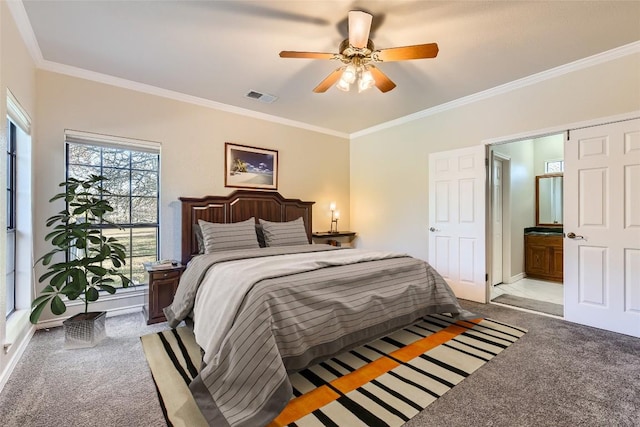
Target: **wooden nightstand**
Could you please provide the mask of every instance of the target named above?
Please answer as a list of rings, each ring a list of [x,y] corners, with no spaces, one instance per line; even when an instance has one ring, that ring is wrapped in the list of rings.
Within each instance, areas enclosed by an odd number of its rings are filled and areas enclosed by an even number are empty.
[[[171,304],[180,280],[181,275],[185,268],[181,263],[164,268],[155,268],[149,263],[143,263],[148,275],[148,290],[145,295],[145,305],[143,309],[148,324],[156,323],[166,321],[163,309]]]
[[[357,232],[347,231],[342,232],[316,232],[312,233],[312,238],[317,242],[329,244],[335,246],[340,246],[344,243],[350,244]]]

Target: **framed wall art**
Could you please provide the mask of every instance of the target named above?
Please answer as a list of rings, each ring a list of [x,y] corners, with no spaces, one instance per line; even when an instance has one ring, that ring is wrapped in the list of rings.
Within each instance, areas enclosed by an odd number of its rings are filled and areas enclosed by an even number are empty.
[[[278,150],[273,150],[230,143],[225,143],[225,187],[232,187],[258,189],[277,190],[278,172]]]

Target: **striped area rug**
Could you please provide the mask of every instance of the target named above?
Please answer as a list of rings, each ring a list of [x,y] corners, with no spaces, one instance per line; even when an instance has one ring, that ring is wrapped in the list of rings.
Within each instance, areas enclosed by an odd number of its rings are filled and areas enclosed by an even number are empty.
[[[424,318],[417,323],[360,347],[344,353],[290,376],[295,395],[288,405],[269,427],[290,426],[294,427],[319,426],[400,426],[521,337],[526,330],[489,319],[455,322],[447,315],[432,315]],[[188,384],[197,373],[200,365],[200,351],[189,328],[178,328],[140,337],[158,392],[159,399],[169,426],[207,426],[189,391]]]

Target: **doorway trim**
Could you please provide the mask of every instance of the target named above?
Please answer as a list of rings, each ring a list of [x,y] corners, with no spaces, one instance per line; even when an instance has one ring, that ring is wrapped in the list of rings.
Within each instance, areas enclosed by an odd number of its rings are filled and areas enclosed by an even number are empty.
[[[502,190],[501,194],[502,198],[502,224],[503,228],[502,233],[502,270],[500,274],[500,281],[504,283],[511,283],[511,229],[510,225],[511,221],[511,193],[510,188],[511,166],[511,159],[509,156],[496,152],[491,148],[490,153],[489,182],[490,192],[489,225],[488,228],[493,243],[493,220],[495,215],[493,201],[492,197],[493,193],[494,181],[493,171],[494,162],[498,161],[502,163]],[[494,282],[494,271],[493,264],[491,264],[492,268],[489,269],[489,278],[490,290]],[[492,244],[490,255],[492,262],[495,254]]]
[[[599,118],[562,125],[557,125],[552,127],[536,130],[532,130],[516,134],[486,139],[481,141],[481,145],[489,146],[504,143],[517,142],[517,141],[543,137],[566,132],[568,130],[573,130],[606,124],[633,119],[640,116],[640,110],[612,116],[607,116]]]
[[[635,110],[630,112],[612,116],[608,116],[562,125],[557,125],[552,127],[536,130],[532,130],[516,134],[486,139],[481,141],[481,145],[485,146],[487,165],[489,165],[489,157],[492,152],[491,146],[496,145],[543,137],[563,133],[574,130],[634,119],[640,117],[640,110]],[[491,267],[493,250],[491,239],[486,237],[491,236],[491,228],[492,217],[491,204],[491,185],[492,181],[489,177],[486,181],[485,201],[486,211],[486,220],[485,253],[490,256],[485,256],[485,268],[488,273],[491,272]],[[491,290],[491,280],[486,280],[486,302],[492,303],[490,298]],[[491,175],[491,168],[487,167],[487,174]],[[519,308],[510,306],[510,308]]]

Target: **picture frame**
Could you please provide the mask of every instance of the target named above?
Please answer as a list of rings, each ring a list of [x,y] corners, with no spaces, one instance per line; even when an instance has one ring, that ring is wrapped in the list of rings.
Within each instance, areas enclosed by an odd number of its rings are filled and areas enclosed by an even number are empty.
[[[225,187],[245,188],[269,190],[277,190],[278,176],[278,151],[274,150],[231,143],[227,142],[225,145]]]

